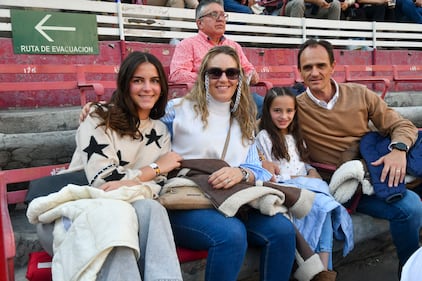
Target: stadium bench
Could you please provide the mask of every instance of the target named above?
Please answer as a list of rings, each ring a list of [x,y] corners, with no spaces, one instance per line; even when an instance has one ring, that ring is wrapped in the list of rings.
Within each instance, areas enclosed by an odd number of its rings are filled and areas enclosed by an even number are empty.
[[[267,87],[268,89],[274,86],[293,86],[297,82],[297,78],[296,74],[294,70],[296,67],[292,65],[280,65],[276,66],[256,66],[255,68],[260,77],[263,83],[267,83]]]
[[[2,228],[3,244],[5,248],[5,253],[8,276],[8,280],[13,281],[14,279],[14,258],[16,254],[16,249],[13,228],[11,222],[8,206],[14,204],[23,203],[28,189],[13,191],[7,191],[7,184],[26,182],[49,175],[53,175],[59,172],[59,171],[67,168],[68,164],[60,164],[58,165],[53,165],[0,171],[0,205]],[[178,247],[177,252],[180,263],[181,263],[207,258],[207,251],[197,251]]]
[[[36,106],[42,106],[43,99],[47,100],[58,98],[54,95],[51,95],[51,91],[72,91],[79,92],[80,96],[80,104],[84,105],[86,102],[85,90],[90,89],[94,90],[98,100],[104,91],[101,84],[84,80],[79,72],[79,67],[76,65],[52,64],[39,65],[33,64],[0,64],[0,92],[3,92],[2,97],[3,100],[0,99],[0,106],[8,99],[10,99],[10,94],[15,96],[12,100],[18,101],[16,106],[20,106],[23,103],[30,101]],[[46,92],[46,95],[35,95],[36,92]],[[22,92],[28,93],[24,96]]]
[[[413,83],[422,83],[422,65],[393,65],[393,80],[395,88],[396,89],[398,83],[404,83],[402,82]]]
[[[392,77],[393,69],[391,65],[344,65],[345,73],[345,82],[365,82],[382,83],[383,87],[381,97],[383,100],[390,86],[391,80],[386,77]],[[390,73],[390,76],[384,73]]]

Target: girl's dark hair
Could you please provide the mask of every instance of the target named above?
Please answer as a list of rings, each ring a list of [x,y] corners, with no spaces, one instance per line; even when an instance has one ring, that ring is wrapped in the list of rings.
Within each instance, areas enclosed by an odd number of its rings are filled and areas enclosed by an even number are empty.
[[[167,77],[161,63],[154,55],[147,53],[135,51],[129,54],[121,64],[117,78],[117,88],[114,92],[109,102],[105,104],[94,104],[95,109],[91,116],[97,116],[103,120],[99,125],[113,130],[122,136],[128,135],[136,139],[143,137],[138,129],[140,122],[137,109],[130,95],[130,82],[138,66],[144,63],[150,63],[156,67],[158,73],[161,90],[160,97],[151,110],[149,117],[152,119],[158,119],[164,116],[168,97],[168,88]]]
[[[280,131],[280,129],[275,126],[272,120],[270,112],[270,108],[275,98],[282,96],[290,96],[294,101],[294,105],[296,113],[292,121],[287,129],[289,134],[293,136],[296,141],[296,146],[301,160],[305,162],[309,162],[309,154],[304,144],[304,139],[299,124],[297,110],[297,104],[296,97],[290,88],[286,87],[272,87],[266,94],[264,99],[262,115],[259,125],[259,130],[265,129],[268,133],[269,137],[272,142],[272,155],[278,160],[285,159],[289,161],[290,157],[285,137]]]

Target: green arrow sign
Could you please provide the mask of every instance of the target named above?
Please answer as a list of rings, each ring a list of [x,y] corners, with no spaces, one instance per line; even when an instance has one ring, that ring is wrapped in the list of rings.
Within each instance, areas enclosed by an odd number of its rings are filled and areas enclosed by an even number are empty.
[[[11,15],[12,31],[14,50],[15,54],[98,54],[98,46],[97,25],[95,15],[85,14],[33,11],[11,10]]]

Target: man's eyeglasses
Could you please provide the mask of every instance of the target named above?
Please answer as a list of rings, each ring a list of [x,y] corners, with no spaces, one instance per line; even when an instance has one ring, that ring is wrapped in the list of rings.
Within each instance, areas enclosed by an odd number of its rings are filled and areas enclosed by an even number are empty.
[[[208,75],[210,79],[219,79],[222,75],[224,72],[228,80],[236,80],[238,79],[240,74],[240,70],[236,68],[229,68],[225,70],[223,70],[220,68],[209,68],[206,72]]]
[[[221,17],[225,19],[226,21],[228,17],[228,14],[227,14],[223,12],[220,12],[214,11],[203,15],[198,18],[199,19],[201,19],[205,17],[211,17],[215,20],[217,20]]]

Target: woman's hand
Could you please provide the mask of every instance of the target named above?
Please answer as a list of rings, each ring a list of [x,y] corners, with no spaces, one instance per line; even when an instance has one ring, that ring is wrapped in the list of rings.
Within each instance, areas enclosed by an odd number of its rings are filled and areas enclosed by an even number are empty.
[[[232,187],[236,184],[242,181],[243,177],[243,174],[240,168],[230,167],[224,167],[210,175],[208,182],[212,186],[217,189],[223,189],[221,188],[227,189]]]

